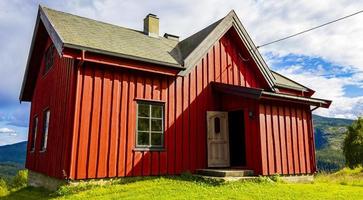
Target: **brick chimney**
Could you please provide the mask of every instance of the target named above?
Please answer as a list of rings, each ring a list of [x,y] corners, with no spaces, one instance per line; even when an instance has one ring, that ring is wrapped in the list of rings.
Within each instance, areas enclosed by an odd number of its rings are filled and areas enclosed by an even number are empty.
[[[156,15],[152,14],[148,14],[144,19],[144,33],[149,36],[154,37],[159,37],[159,19]]]

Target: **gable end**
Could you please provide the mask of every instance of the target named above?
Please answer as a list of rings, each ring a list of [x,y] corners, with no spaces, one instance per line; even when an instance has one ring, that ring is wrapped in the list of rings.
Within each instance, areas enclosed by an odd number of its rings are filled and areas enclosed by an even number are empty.
[[[237,32],[241,40],[245,46],[249,51],[250,56],[252,57],[269,86],[272,91],[276,91],[275,87],[275,80],[270,71],[264,60],[249,36],[247,32],[238,18],[235,12],[232,10],[228,15],[221,20],[221,21],[210,33],[184,60],[184,67],[187,68],[178,74],[183,76],[187,74],[192,68],[194,68],[199,61],[219,39],[221,39],[228,30],[233,27]]]

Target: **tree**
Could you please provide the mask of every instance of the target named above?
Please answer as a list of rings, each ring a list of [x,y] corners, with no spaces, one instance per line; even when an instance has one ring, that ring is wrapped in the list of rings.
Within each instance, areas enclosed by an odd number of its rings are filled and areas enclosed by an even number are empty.
[[[352,123],[352,125],[348,126],[348,131],[347,129],[345,140],[344,138],[343,150],[346,160],[346,165],[350,167],[351,168],[357,167],[358,165],[362,165],[363,167],[363,118],[359,117],[357,120]]]

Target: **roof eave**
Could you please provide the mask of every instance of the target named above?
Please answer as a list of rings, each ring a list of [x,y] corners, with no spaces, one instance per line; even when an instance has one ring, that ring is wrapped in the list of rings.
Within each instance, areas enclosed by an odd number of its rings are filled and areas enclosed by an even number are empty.
[[[282,94],[271,92],[265,91],[262,89],[256,88],[252,88],[241,86],[232,85],[223,83],[215,82],[213,81],[211,84],[213,89],[219,92],[239,96],[241,96],[258,100],[269,100],[286,102],[302,104],[314,106],[327,108],[331,105],[332,101],[328,100],[308,97],[295,96],[295,95]]]
[[[29,67],[31,60],[33,49],[34,51],[35,42],[37,35],[39,25],[40,21],[42,22],[55,46],[59,55],[61,55],[62,54],[63,44],[61,37],[59,35],[53,27],[48,19],[48,18],[41,5],[39,5],[38,10],[36,22],[31,43],[30,49],[28,55],[26,67],[20,92],[19,99],[20,102],[25,101],[29,101],[32,99],[24,99],[24,93],[26,82],[28,81],[28,77]]]
[[[259,52],[256,46],[242,24],[234,10],[230,11],[233,13],[232,16],[234,20],[232,21],[237,24],[236,25],[235,27],[237,31],[241,38],[246,39],[244,40],[246,41],[242,40],[246,46],[247,48],[251,53],[252,57],[262,73],[270,87],[272,91],[275,91],[274,84],[275,86],[275,81],[271,72],[263,58]]]
[[[261,97],[262,99],[283,100],[294,102],[301,102],[306,104],[309,105],[317,106],[318,107],[329,108],[332,102],[331,100],[328,100],[316,98],[312,98],[297,96],[290,95],[284,94],[274,93],[272,92],[262,91],[262,95]]]
[[[19,96],[19,100],[20,102],[25,101],[29,101],[29,99],[24,99],[24,91],[26,83],[28,79],[27,77],[28,77],[29,66],[31,58],[35,43],[36,35],[36,34],[38,31],[39,24],[40,18],[39,10],[38,12],[37,17],[35,25],[33,32],[33,34],[30,47],[28,54],[27,62],[23,78],[21,89]]]
[[[306,88],[300,88],[287,85],[279,83],[275,83],[276,87],[284,88],[293,90],[305,92],[309,92],[310,91]]]
[[[69,48],[78,50],[82,50],[94,53],[111,56],[128,59],[133,60],[155,64],[167,67],[175,68],[176,69],[182,70],[186,69],[179,64],[178,64],[163,62],[146,58],[138,57],[125,54],[118,53],[106,51],[92,48],[66,43],[64,43],[63,47],[65,48]]]
[[[305,91],[309,92],[310,94],[311,92],[311,95],[315,93],[315,91],[310,88],[303,85],[283,75],[275,71],[272,71],[275,73],[292,82],[300,86],[305,89]],[[276,86],[278,86],[290,89],[294,89],[300,91],[302,90],[296,87],[291,86],[279,83],[276,82],[276,84],[275,82]]]
[[[49,21],[49,16],[44,11],[42,6],[39,6],[40,19],[41,19],[56,49],[59,55],[62,56],[62,53],[64,45],[64,41],[63,39],[54,27],[54,26],[50,20]]]

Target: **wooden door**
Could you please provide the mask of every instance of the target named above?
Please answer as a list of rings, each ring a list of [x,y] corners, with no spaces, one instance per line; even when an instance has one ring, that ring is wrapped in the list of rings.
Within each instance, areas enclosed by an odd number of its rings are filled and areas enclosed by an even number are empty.
[[[207,132],[208,162],[208,167],[229,167],[230,165],[229,143],[228,120],[228,112],[212,111],[207,111],[207,128],[208,126]]]

